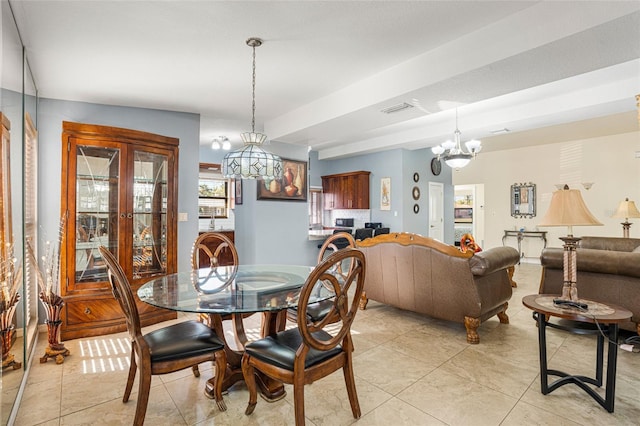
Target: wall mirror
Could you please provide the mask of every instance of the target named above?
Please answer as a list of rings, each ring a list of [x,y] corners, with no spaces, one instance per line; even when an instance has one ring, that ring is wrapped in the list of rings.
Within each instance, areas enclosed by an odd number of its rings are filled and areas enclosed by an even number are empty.
[[[511,185],[511,216],[515,218],[532,218],[536,216],[536,184],[530,183],[518,183]]]
[[[16,258],[13,277],[22,277],[12,282],[13,287],[7,287],[2,299],[10,298],[12,292],[18,294],[19,298],[14,306],[15,310],[4,309],[2,313],[2,366],[0,372],[2,409],[0,409],[0,424],[12,424],[15,419],[16,401],[30,355],[34,348],[36,340],[38,312],[37,286],[26,277],[35,278],[35,274],[21,271],[25,266],[24,238],[26,232],[35,237],[37,226],[35,216],[27,214],[35,210],[33,189],[25,184],[26,180],[25,169],[34,166],[34,159],[25,148],[26,144],[32,147],[37,146],[37,90],[8,2],[2,1],[0,5],[0,106],[0,125],[2,137],[0,148],[0,238],[2,245],[2,256],[5,262],[8,257]]]

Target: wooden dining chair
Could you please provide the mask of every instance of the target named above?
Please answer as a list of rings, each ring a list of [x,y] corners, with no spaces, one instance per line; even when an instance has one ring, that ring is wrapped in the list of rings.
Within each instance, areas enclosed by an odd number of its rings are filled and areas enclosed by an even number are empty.
[[[293,385],[294,393],[295,422],[297,426],[305,424],[304,395],[304,386],[329,375],[342,367],[350,404],[354,418],[359,418],[361,413],[356,390],[352,361],[353,344],[351,334],[351,326],[358,310],[359,301],[363,290],[365,271],[365,259],[362,252],[353,248],[346,248],[336,252],[316,266],[308,278],[299,295],[297,327],[271,335],[246,345],[242,360],[242,371],[250,396],[245,414],[249,415],[254,411],[257,401],[257,391],[254,373],[256,369],[274,379]],[[307,321],[307,312],[311,295],[322,285],[329,285],[335,294],[330,311],[326,316],[318,321],[313,322]],[[332,272],[345,260],[355,262],[354,268],[350,268],[346,277],[340,278]],[[338,318],[339,328],[332,324],[332,335],[324,330],[334,316]]]
[[[198,236],[193,245],[191,258],[193,270],[203,267],[231,266],[238,265],[238,256],[236,248],[233,242],[225,234],[214,232],[204,232]],[[202,257],[203,253],[206,257]]]
[[[339,250],[345,248],[356,248],[355,241],[351,233],[343,232],[337,232],[328,237],[324,242],[321,247],[318,255],[317,264],[319,264],[328,257]],[[322,301],[310,304],[307,309],[308,321],[317,321],[327,315],[330,310],[333,303],[332,299]],[[349,271],[356,263],[351,260],[347,260],[336,265],[333,272],[344,278]],[[297,307],[292,307],[287,310],[287,319],[292,322],[297,323],[298,311]]]
[[[222,396],[222,386],[223,374],[217,374],[225,371],[227,363],[223,343],[209,327],[197,321],[185,321],[142,335],[140,319],[131,286],[118,261],[106,247],[100,245],[99,250],[107,266],[109,280],[113,294],[124,314],[132,346],[130,366],[123,401],[128,401],[133,385],[137,370],[140,370],[138,393],[134,425],[142,425],[146,414],[152,375],[159,375],[178,371],[208,361],[215,362],[216,371],[215,396],[216,404],[221,411],[226,411],[226,406]]]
[[[239,260],[237,251],[233,241],[224,234],[216,232],[204,232],[197,237],[193,244],[191,257],[192,269],[196,270],[202,267],[234,266],[239,264]],[[199,313],[198,320],[213,329],[214,325],[210,315],[206,313]],[[192,370],[195,377],[199,377],[200,374],[198,365],[194,365]],[[232,319],[230,315],[223,315],[221,320],[228,320]],[[237,338],[236,343],[238,344]]]

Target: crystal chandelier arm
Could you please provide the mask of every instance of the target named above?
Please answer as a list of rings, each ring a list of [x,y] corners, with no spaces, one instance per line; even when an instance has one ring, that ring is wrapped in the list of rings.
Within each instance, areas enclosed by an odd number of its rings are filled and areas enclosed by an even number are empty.
[[[439,156],[445,152],[445,149],[440,145],[439,145],[431,148],[432,153],[435,155]]]
[[[469,151],[471,153],[474,155],[481,151],[482,147],[481,141],[479,140],[473,139],[466,142],[465,145]]]

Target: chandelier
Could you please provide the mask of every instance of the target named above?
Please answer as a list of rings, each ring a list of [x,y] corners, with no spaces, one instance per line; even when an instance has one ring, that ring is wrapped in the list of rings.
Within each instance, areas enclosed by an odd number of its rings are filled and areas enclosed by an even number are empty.
[[[245,179],[253,179],[261,177],[277,178],[282,176],[282,170],[283,166],[281,158],[264,150],[261,146],[267,137],[265,134],[255,132],[255,91],[256,71],[255,48],[262,45],[262,39],[253,37],[246,40],[246,44],[253,49],[252,88],[252,113],[251,132],[245,132],[240,134],[244,144],[242,149],[235,151],[226,154],[222,163],[223,175],[228,178]]]
[[[433,154],[437,155],[438,160],[443,159],[448,166],[455,169],[459,169],[466,166],[476,155],[482,149],[481,141],[473,139],[466,142],[465,145],[468,151],[466,152],[462,149],[460,137],[461,133],[458,127],[458,112],[456,107],[456,128],[454,132],[454,141],[448,140],[440,145],[431,148]]]
[[[230,150],[231,145],[227,137],[225,136],[220,136],[218,137],[213,139],[212,143],[211,148],[215,150],[218,150],[222,148],[224,150]]]

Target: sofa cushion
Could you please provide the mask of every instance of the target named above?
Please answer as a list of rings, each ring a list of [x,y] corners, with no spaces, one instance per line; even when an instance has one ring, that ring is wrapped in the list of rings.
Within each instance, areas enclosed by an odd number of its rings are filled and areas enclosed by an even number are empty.
[[[632,252],[635,253],[640,253],[640,246],[639,246],[635,248]]]

